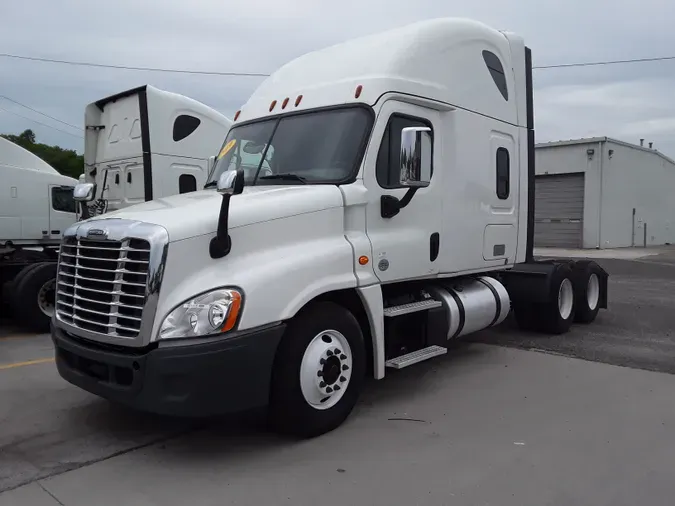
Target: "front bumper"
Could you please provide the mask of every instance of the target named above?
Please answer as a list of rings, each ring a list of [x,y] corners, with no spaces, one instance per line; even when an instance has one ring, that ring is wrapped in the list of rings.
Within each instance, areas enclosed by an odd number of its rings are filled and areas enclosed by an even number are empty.
[[[52,325],[52,338],[54,343],[58,373],[67,381],[87,391],[113,401],[144,411],[176,416],[198,417],[243,411],[264,406],[268,401],[270,380],[277,346],[285,329],[285,324],[229,338],[197,344],[167,343],[163,346],[142,350],[113,347],[77,338]]]

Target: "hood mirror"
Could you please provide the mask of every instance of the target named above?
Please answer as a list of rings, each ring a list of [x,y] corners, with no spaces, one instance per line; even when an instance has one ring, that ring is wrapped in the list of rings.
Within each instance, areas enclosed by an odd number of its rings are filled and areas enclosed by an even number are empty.
[[[223,172],[220,176],[217,183],[217,192],[224,195],[237,195],[242,193],[244,185],[244,171],[240,169],[236,170],[231,170]]]
[[[73,197],[75,201],[82,202],[89,202],[93,200],[95,193],[95,184],[91,183],[79,183],[75,185],[73,192]]]
[[[215,259],[224,257],[229,254],[232,244],[228,231],[229,207],[231,196],[241,194],[244,187],[244,171],[240,169],[223,172],[218,179],[217,186],[217,190],[222,196],[221,204],[216,234],[211,240],[209,246],[209,251],[211,258]]]

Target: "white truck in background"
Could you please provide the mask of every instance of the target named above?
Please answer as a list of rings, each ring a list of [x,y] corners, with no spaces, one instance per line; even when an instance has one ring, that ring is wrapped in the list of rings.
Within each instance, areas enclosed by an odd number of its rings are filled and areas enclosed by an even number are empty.
[[[45,314],[53,314],[57,254],[63,232],[76,221],[76,204],[73,198],[73,193],[77,180],[60,174],[42,159],[20,146],[0,136],[0,172],[2,177],[0,185],[0,284],[3,307],[9,309],[19,320],[31,323],[41,322],[40,331],[49,331],[49,320]]]
[[[366,374],[382,380],[387,370],[403,368],[447,353],[450,340],[502,323],[512,309],[521,327],[561,335],[575,322],[592,323],[600,308],[607,308],[607,273],[593,261],[536,261],[533,256],[534,208],[534,125],[531,53],[519,36],[463,19],[437,19],[358,39],[304,55],[288,63],[263,82],[237,114],[204,190],[148,202],[73,225],[64,236],[59,262],[58,293],[52,331],[58,371],[67,381],[99,396],[144,410],[180,416],[200,416],[266,406],[274,429],[311,437],[334,429],[346,419],[356,403]],[[77,186],[76,199],[92,199],[93,184]]]
[[[136,203],[177,194],[195,191],[203,187],[223,139],[232,123],[228,118],[204,104],[185,96],[146,85],[103,98],[85,107],[85,172],[79,178],[80,183],[92,182],[98,189],[95,200],[77,210],[71,193],[78,181],[58,174],[56,170],[34,155],[5,139],[0,139],[0,165],[3,169],[3,185],[0,197],[0,279],[5,305],[19,325],[41,332],[48,332],[53,312],[57,254],[62,232],[80,219],[127,207]]]
[[[150,85],[144,85],[96,101],[86,106],[85,121],[84,182],[96,184],[95,199],[80,210],[84,218],[124,208],[134,204],[203,188],[213,164],[214,157],[232,123],[230,119],[204,104],[183,95],[159,89]]]

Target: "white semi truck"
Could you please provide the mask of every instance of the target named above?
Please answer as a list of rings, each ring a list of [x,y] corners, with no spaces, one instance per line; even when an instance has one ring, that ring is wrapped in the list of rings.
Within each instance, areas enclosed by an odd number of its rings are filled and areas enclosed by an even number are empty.
[[[2,177],[0,185],[0,287],[2,291],[2,312],[9,310],[22,321],[41,324],[40,331],[49,331],[49,317],[53,314],[57,256],[63,232],[76,221],[76,205],[72,194],[78,180],[59,174],[54,168],[37,156],[20,146],[0,136],[0,173]]]
[[[94,200],[82,205],[77,213],[72,194],[77,180],[59,175],[56,170],[31,153],[4,139],[0,139],[0,165],[6,178],[0,200],[0,278],[5,304],[17,324],[38,332],[48,332],[54,309],[54,288],[58,247],[63,231],[78,220],[127,207],[139,202],[195,191],[203,187],[223,138],[232,124],[231,120],[208,106],[185,96],[146,85],[103,98],[85,106],[85,144],[84,149],[85,171],[80,177],[80,182],[94,184],[97,190]]]
[[[354,408],[366,374],[382,380],[387,370],[403,368],[446,353],[451,340],[502,323],[512,309],[523,327],[556,334],[565,333],[573,322],[591,322],[607,303],[607,273],[592,261],[537,261],[533,258],[534,144],[531,53],[519,36],[498,31],[468,19],[437,19],[351,41],[302,56],[280,68],[255,91],[233,120],[205,190],[151,201],[75,225],[64,234],[59,264],[57,306],[52,331],[59,373],[66,380],[97,395],[144,410],[173,415],[200,416],[266,406],[274,429],[303,436],[316,436],[339,426]],[[77,199],[91,199],[92,186],[84,184],[76,188]]]
[[[96,184],[95,199],[81,208],[81,213],[85,218],[124,208],[134,204],[203,188],[213,163],[213,157],[232,123],[230,119],[204,104],[183,95],[159,89],[150,85],[143,85],[96,101],[86,106],[85,113],[86,132],[84,157],[85,165],[84,182]]]

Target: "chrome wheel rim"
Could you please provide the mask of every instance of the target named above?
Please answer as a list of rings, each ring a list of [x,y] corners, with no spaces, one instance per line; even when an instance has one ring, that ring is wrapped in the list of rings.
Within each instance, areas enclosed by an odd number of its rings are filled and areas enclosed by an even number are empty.
[[[51,279],[42,285],[38,293],[37,298],[38,306],[42,313],[51,318],[53,316],[55,307],[55,280]]]
[[[587,288],[587,300],[588,306],[590,310],[595,310],[598,304],[599,300],[599,294],[600,290],[599,285],[599,279],[597,274],[592,273],[589,278]]]
[[[561,318],[565,320],[569,318],[573,308],[573,300],[574,298],[572,281],[568,278],[565,278],[560,284],[558,296],[558,307]]]
[[[300,369],[300,384],[302,393],[305,400],[313,409],[322,410],[329,409],[337,404],[344,395],[349,385],[352,371],[352,351],[347,340],[343,334],[335,330],[326,330],[316,335],[309,343],[302,358]]]

